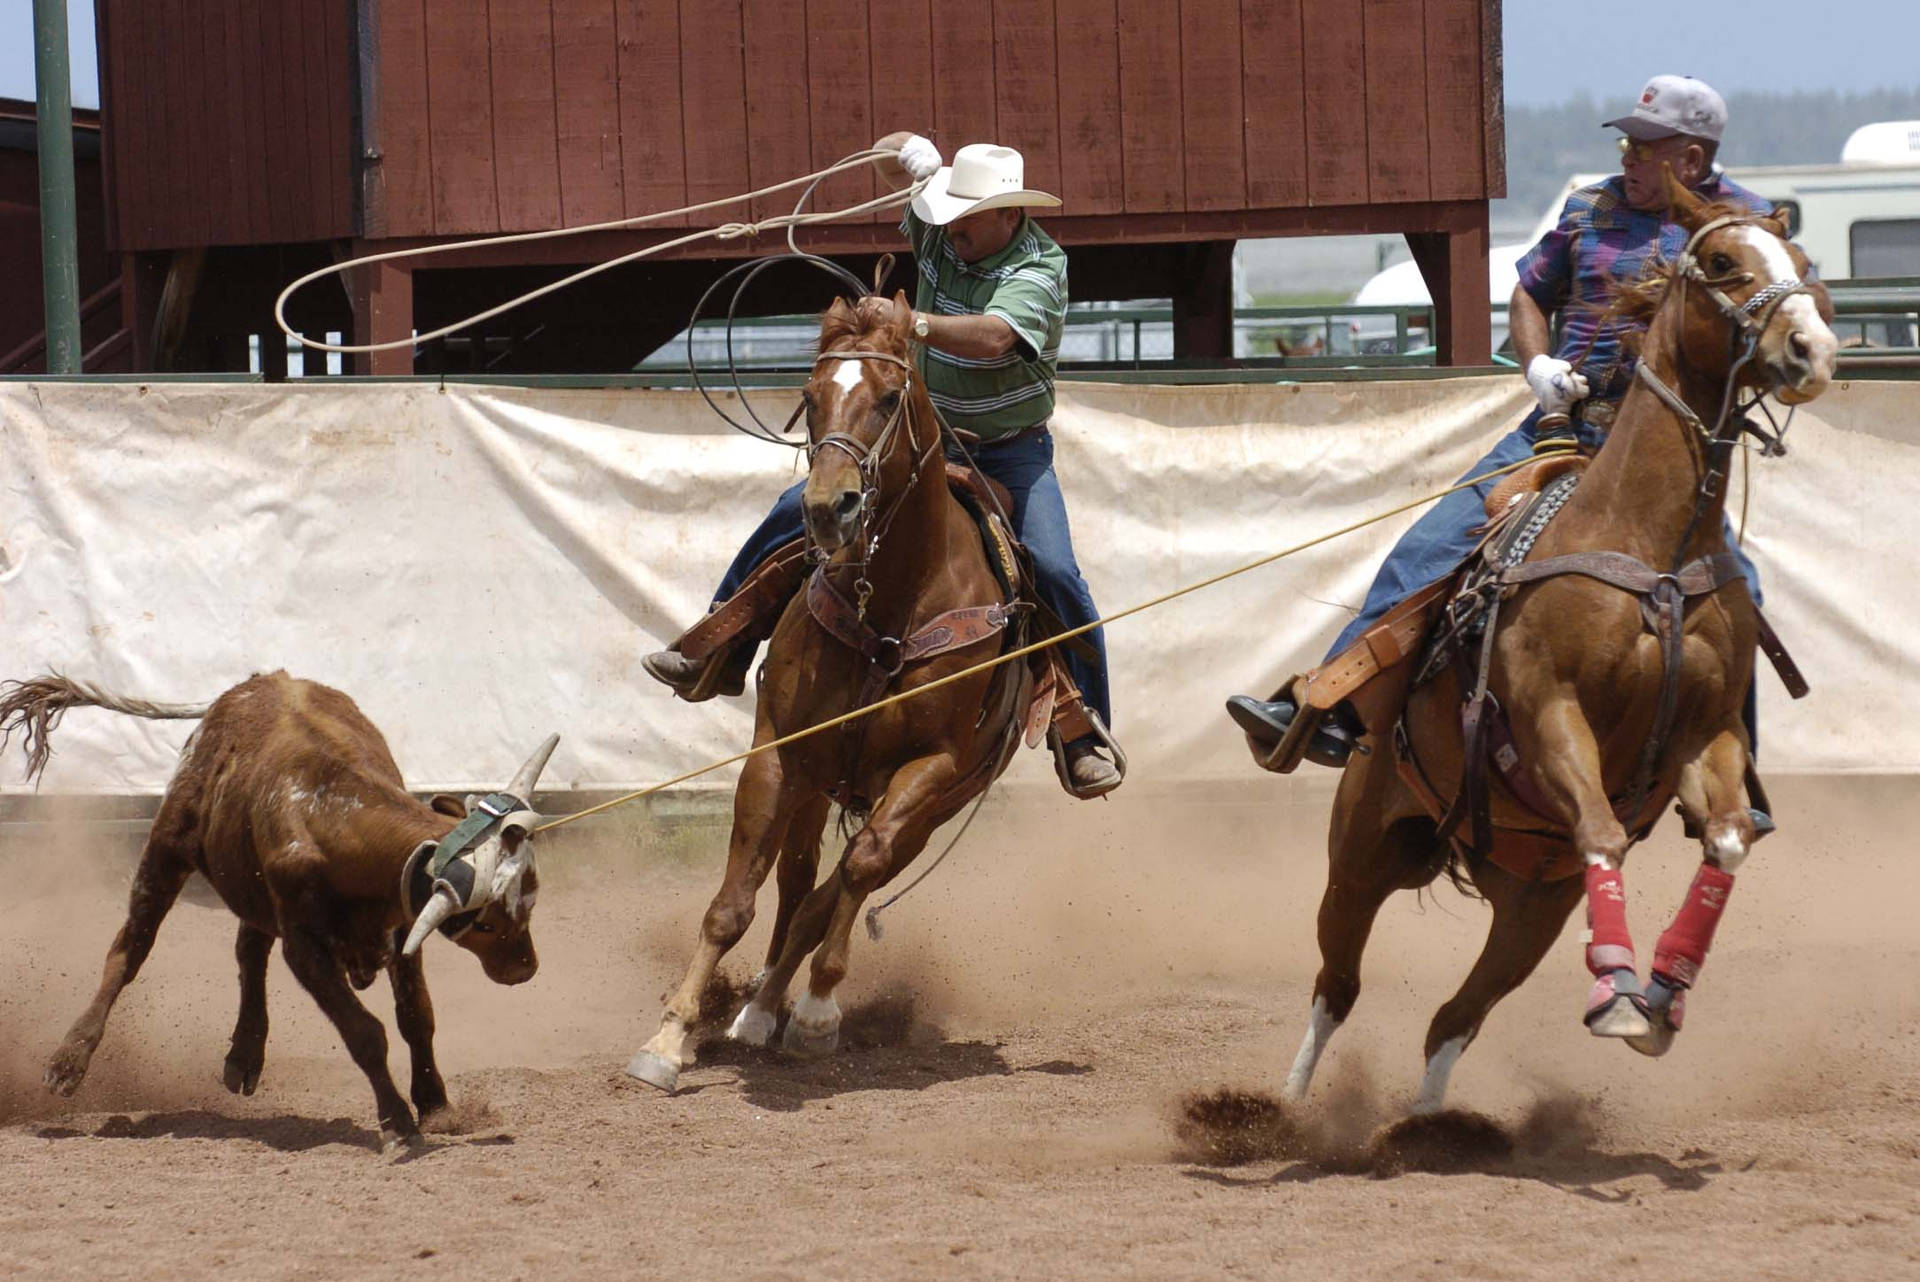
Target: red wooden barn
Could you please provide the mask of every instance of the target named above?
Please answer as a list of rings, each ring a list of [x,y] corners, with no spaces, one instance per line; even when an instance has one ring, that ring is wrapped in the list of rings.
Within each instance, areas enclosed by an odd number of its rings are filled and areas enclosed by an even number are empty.
[[[925,131],[946,150],[989,138],[1023,150],[1030,181],[1065,200],[1043,223],[1069,250],[1075,299],[1174,297],[1179,353],[1223,356],[1230,333],[1230,247],[1241,237],[1360,232],[1405,232],[1434,290],[1443,361],[1487,359],[1486,199],[1503,194],[1499,0],[686,0],[97,0],[110,229],[127,266],[126,314],[140,367],[240,368],[247,334],[268,331],[271,297],[297,272],[343,255],[485,235],[613,220],[729,195],[814,170],[897,128]],[[679,328],[717,258],[757,252],[749,242],[707,243],[609,274],[502,319],[463,347],[422,350],[423,369],[474,359],[503,370],[624,369]],[[385,340],[432,327],[576,266],[682,233],[651,228],[468,251],[369,270],[351,291],[316,287],[299,299],[295,324]],[[857,259],[900,247],[892,216],[810,232],[811,248]],[[758,300],[769,311],[820,306],[821,282],[797,279]],[[839,178],[821,197],[838,205],[873,193],[871,175]],[[414,368],[404,350],[371,365],[384,373]]]

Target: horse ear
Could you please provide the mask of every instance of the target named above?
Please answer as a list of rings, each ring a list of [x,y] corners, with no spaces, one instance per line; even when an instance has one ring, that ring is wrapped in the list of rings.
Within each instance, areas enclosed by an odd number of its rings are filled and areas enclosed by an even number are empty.
[[[1781,240],[1790,240],[1792,231],[1789,211],[1786,206],[1775,206],[1769,213],[1761,217],[1758,221]]]
[[[854,318],[854,311],[842,297],[836,297],[825,313],[826,318],[850,324]]]
[[[1679,181],[1674,175],[1671,164],[1664,162],[1661,168],[1670,217],[1690,232],[1697,231],[1707,220],[1708,204]]]

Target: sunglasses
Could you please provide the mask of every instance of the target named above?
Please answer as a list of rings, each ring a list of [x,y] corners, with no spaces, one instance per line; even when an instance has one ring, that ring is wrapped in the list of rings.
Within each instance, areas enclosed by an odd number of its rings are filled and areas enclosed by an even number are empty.
[[[1650,141],[1637,140],[1622,135],[1616,142],[1622,156],[1636,163],[1648,163],[1661,155],[1658,149],[1661,145],[1675,141],[1672,137]]]

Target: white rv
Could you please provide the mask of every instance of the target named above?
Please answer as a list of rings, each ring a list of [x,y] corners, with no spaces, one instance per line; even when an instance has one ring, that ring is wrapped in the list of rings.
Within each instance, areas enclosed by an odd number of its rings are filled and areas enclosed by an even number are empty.
[[[1920,121],[1872,123],[1850,135],[1838,164],[1742,167],[1726,171],[1734,181],[1787,209],[1795,237],[1824,280],[1860,277],[1920,277]],[[1506,308],[1517,279],[1517,260],[1556,224],[1567,196],[1608,176],[1596,173],[1573,175],[1545,211],[1525,242],[1493,247],[1489,252],[1489,300],[1494,312],[1494,345],[1497,350],[1506,343]],[[1417,266],[1409,260],[1389,268],[1370,279],[1352,299],[1357,304],[1415,306],[1431,302]],[[1362,347],[1371,351],[1380,340],[1372,325]]]

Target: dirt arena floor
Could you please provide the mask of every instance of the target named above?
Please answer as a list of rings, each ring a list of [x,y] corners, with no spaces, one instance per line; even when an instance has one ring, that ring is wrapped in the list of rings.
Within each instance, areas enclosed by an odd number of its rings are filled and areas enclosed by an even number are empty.
[[[632,816],[568,830],[542,848],[538,979],[506,991],[444,941],[429,943],[442,1061],[456,1102],[446,1130],[409,1161],[379,1157],[370,1094],[314,1006],[275,959],[267,1068],[257,1096],[231,1097],[217,1082],[236,1003],[230,918],[201,901],[176,908],[145,971],[120,1002],[88,1080],[71,1102],[43,1093],[40,1068],[91,991],[124,902],[129,836],[75,825],[0,825],[0,1276],[32,1278],[1155,1278],[1920,1278],[1920,858],[1920,799],[1911,781],[1781,781],[1775,791],[1783,826],[1745,869],[1677,1049],[1659,1063],[1586,1035],[1577,922],[1527,987],[1499,1007],[1455,1074],[1452,1102],[1496,1124],[1438,1174],[1368,1147],[1416,1086],[1425,1021],[1462,976],[1484,930],[1484,910],[1450,891],[1395,899],[1380,918],[1356,1016],[1335,1040],[1301,1118],[1272,1111],[1308,1011],[1326,810],[1321,780],[1255,781],[1230,791],[1178,793],[1132,785],[1106,804],[1078,805],[1042,792],[996,796],[945,869],[888,914],[882,942],[857,941],[841,1053],[809,1064],[712,1044],[672,1098],[622,1077],[621,1064],[652,1031],[716,879],[725,834],[711,823]],[[1672,825],[1628,864],[1633,921],[1645,958],[1696,861]],[[1191,1100],[1225,1089],[1245,1094],[1211,1101],[1239,1127],[1202,1133],[1183,1120]],[[730,967],[742,978],[757,966],[769,903]],[[384,983],[368,996],[390,1018]]]

